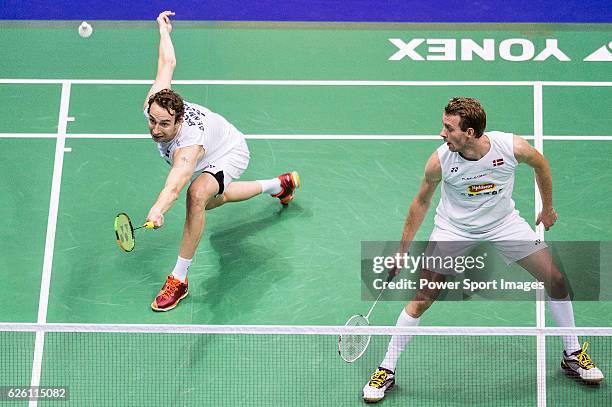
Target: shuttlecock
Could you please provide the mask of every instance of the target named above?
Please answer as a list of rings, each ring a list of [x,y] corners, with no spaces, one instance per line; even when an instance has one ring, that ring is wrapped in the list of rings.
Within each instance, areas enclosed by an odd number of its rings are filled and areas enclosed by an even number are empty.
[[[92,26],[85,21],[83,21],[79,27],[78,30],[79,35],[84,38],[88,38],[92,34],[93,30]]]

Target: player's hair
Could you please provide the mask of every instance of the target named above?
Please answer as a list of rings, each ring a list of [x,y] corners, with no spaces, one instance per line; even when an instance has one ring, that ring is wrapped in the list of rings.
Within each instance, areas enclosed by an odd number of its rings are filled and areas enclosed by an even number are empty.
[[[164,89],[150,96],[148,100],[148,105],[149,109],[154,102],[166,110],[171,115],[175,116],[175,124],[182,120],[184,112],[184,103],[182,97],[177,93],[170,89]]]
[[[460,115],[460,120],[459,125],[462,131],[466,131],[470,127],[474,129],[476,139],[477,138],[481,137],[486,127],[486,114],[478,99],[473,98],[459,97],[454,97],[449,101],[444,110],[447,115]]]

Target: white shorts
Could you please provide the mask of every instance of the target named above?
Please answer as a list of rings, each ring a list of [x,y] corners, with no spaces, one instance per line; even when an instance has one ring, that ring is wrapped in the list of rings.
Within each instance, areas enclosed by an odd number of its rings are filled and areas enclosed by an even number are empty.
[[[522,217],[515,213],[506,220],[502,225],[488,232],[477,234],[471,234],[464,231],[456,231],[435,227],[431,234],[426,251],[426,256],[435,256],[456,258],[467,255],[478,245],[487,242],[493,246],[507,264],[513,263],[547,247],[546,243],[537,238],[536,234]],[[433,266],[426,269],[441,274],[454,274],[458,272],[453,268],[436,266],[436,261],[432,261]]]
[[[191,181],[195,180],[198,176],[205,172],[213,175],[219,184],[219,191],[217,195],[221,194],[226,190],[230,183],[240,178],[242,174],[248,166],[250,155],[248,147],[245,140],[243,140],[236,145],[226,154],[210,162],[206,162],[204,168],[196,172],[192,176]]]

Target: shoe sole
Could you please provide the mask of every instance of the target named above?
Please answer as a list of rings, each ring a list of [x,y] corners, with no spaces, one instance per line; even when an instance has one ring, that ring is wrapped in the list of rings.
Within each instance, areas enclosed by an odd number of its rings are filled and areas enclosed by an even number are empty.
[[[383,394],[383,397],[379,399],[371,399],[363,397],[363,401],[367,404],[374,404],[379,402],[383,400],[385,396]],[[385,391],[385,393],[393,389],[395,385],[395,381],[393,381]]]
[[[580,380],[586,384],[599,384],[604,379],[603,377],[598,379],[586,379],[581,377],[580,374],[575,371],[568,366],[564,361],[561,362],[561,367],[566,375],[576,379]]]
[[[295,195],[295,190],[300,188],[301,182],[299,174],[296,170],[291,172],[291,177],[293,185],[295,186],[292,194],[284,199],[284,202],[282,199],[281,202],[284,205],[288,205],[293,199]]]
[[[189,292],[187,290],[184,295],[179,298],[171,307],[163,308],[159,308],[154,305],[155,303],[155,299],[153,303],[151,303],[151,307],[154,311],[161,312],[165,312],[174,309],[179,303],[179,302],[187,296]]]

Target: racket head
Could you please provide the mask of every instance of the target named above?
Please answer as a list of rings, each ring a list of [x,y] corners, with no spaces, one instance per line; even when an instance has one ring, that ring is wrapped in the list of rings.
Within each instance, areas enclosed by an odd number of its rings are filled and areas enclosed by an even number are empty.
[[[134,229],[131,221],[129,217],[126,213],[118,213],[115,218],[114,226],[117,242],[121,249],[126,252],[130,252],[134,249],[135,245],[135,240]]]
[[[352,363],[361,357],[365,352],[370,342],[371,335],[342,334],[338,338],[338,352],[341,358],[348,363]],[[352,315],[346,323],[345,326],[369,326],[370,324],[368,319],[362,315]]]

